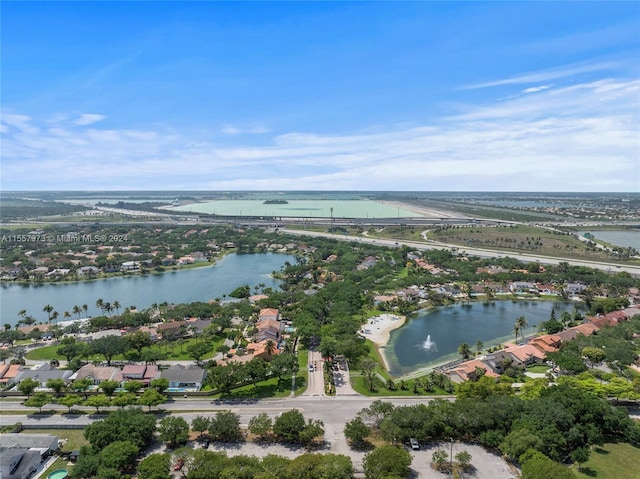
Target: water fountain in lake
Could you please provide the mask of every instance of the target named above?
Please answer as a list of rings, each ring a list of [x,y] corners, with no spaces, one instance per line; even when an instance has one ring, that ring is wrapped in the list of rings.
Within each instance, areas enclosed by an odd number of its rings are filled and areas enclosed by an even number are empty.
[[[427,337],[423,344],[423,349],[430,351],[431,350],[437,351],[436,344],[433,340],[432,342],[430,335],[427,335]]]

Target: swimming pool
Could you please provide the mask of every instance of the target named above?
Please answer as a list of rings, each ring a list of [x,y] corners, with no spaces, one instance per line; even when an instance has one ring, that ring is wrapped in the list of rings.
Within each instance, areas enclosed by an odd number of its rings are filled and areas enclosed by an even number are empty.
[[[68,476],[68,470],[66,469],[59,469],[61,470],[56,470],[50,473],[47,477],[47,479],[66,479]]]

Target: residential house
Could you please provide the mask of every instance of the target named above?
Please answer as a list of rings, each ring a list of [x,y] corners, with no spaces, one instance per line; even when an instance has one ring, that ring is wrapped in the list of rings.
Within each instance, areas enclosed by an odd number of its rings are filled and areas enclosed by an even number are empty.
[[[40,384],[40,388],[46,388],[47,381],[51,379],[63,379],[67,385],[71,381],[70,377],[73,375],[73,371],[69,370],[64,370],[53,368],[48,362],[39,367],[32,369],[22,369],[15,379],[15,382],[19,382],[27,378],[36,379]]]
[[[201,389],[206,376],[206,370],[196,365],[190,365],[186,366],[181,364],[173,364],[168,369],[161,371],[161,377],[166,378],[169,382],[169,388],[183,388],[197,391]]]
[[[175,321],[171,321],[159,324],[157,328],[158,333],[162,339],[166,339],[170,340],[180,338],[186,335],[189,324],[185,321],[177,321],[173,320]]]
[[[21,372],[22,366],[18,364],[5,365],[3,363],[0,375],[0,385],[6,385],[15,384],[17,375]]]
[[[160,376],[158,366],[149,364],[133,365],[125,365],[121,371],[122,377],[124,382],[129,381],[138,381],[142,383],[146,386],[148,386],[152,380],[157,378]]]
[[[510,292],[515,293],[522,293],[537,292],[537,288],[535,284],[531,282],[516,281],[509,283]]]
[[[140,262],[138,261],[127,261],[122,263],[120,269],[123,271],[127,272],[138,271],[140,267]]]
[[[0,478],[5,479],[29,479],[36,473],[41,463],[41,456],[38,451],[20,447],[14,447],[8,448],[0,447]]]
[[[527,365],[541,363],[545,360],[546,354],[536,347],[530,344],[524,344],[526,345],[515,346],[507,348],[505,351],[513,360],[513,364],[520,365]]]
[[[478,359],[474,359],[461,363],[456,367],[448,371],[447,375],[452,382],[459,383],[469,380],[477,380],[480,376],[484,375],[495,378],[499,377],[499,374],[494,372],[484,363]],[[484,370],[484,372],[480,374],[480,370]]]
[[[73,380],[78,380],[88,378],[92,381],[94,385],[98,385],[103,381],[115,381],[119,383],[122,382],[123,378],[120,368],[108,366],[101,366],[90,364],[81,367],[71,378]]]
[[[59,437],[48,434],[9,433],[0,434],[0,448],[24,448],[28,450],[37,450],[42,458],[51,456],[51,454],[59,449]],[[4,478],[4,474],[0,477]]]
[[[528,344],[532,345],[544,353],[555,352],[560,347],[561,339],[558,335],[544,335],[543,336],[539,336],[531,340]]]
[[[274,308],[265,308],[260,310],[258,318],[259,323],[260,321],[271,320],[278,321],[280,320],[279,311],[278,309]]]
[[[277,343],[281,337],[281,333],[282,325],[279,321],[269,319],[267,320],[259,321],[256,325],[257,331],[257,342],[270,339]]]
[[[254,359],[255,358],[260,358],[266,361],[271,361],[272,357],[280,353],[275,344],[272,352],[268,351],[267,344],[268,340],[263,340],[258,342],[253,343],[249,343],[246,348],[248,354],[252,355]]]

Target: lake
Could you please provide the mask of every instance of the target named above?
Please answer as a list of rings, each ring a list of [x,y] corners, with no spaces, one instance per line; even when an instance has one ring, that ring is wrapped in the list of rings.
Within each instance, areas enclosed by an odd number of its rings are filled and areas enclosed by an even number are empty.
[[[596,231],[598,230],[589,232],[596,240],[600,240],[621,247],[631,247],[637,250],[640,250],[640,230],[622,230],[618,231],[614,230],[610,230]],[[584,231],[579,235],[584,236]]]
[[[221,215],[244,216],[274,216],[320,218],[328,218],[332,216],[336,218],[390,218],[419,217],[419,214],[394,205],[371,200],[347,200],[335,199],[327,200],[304,200],[288,199],[286,204],[264,204],[264,200],[218,200],[200,203],[195,203],[173,208],[166,211],[186,211]]]
[[[520,316],[525,316],[528,322],[528,328],[524,331],[525,336],[535,333],[537,324],[550,318],[551,310],[555,309],[556,319],[565,311],[572,313],[575,304],[541,300],[529,301],[504,300],[487,303],[479,302],[458,304],[431,311],[423,311],[415,318],[409,320],[400,328],[392,331],[389,344],[384,348],[391,376],[402,376],[423,368],[431,367],[439,363],[460,359],[457,349],[460,344],[467,342],[475,352],[475,344],[480,339],[486,347],[514,340],[513,329],[515,320]]]
[[[271,276],[272,271],[280,271],[285,262],[296,263],[296,256],[281,254],[250,254],[242,255],[232,254],[226,256],[212,266],[167,272],[160,274],[138,275],[81,282],[32,285],[12,284],[2,284],[0,291],[0,301],[1,323],[15,325],[19,319],[17,312],[24,309],[39,322],[47,320],[47,314],[42,310],[45,305],[50,304],[59,314],[58,321],[64,321],[63,313],[67,311],[71,312],[74,305],[81,306],[85,303],[89,308],[89,315],[94,316],[102,313],[95,305],[97,299],[112,303],[117,300],[123,308],[134,305],[141,309],[150,307],[154,303],[186,303],[221,298],[239,286],[249,284],[252,288],[261,283],[277,290],[280,283]]]

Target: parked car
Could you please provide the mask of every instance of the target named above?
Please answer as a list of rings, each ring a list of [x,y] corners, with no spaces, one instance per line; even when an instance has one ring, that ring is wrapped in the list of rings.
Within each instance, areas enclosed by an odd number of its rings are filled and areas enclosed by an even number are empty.
[[[414,438],[410,438],[410,445],[412,450],[419,450],[420,448],[419,442]]]

